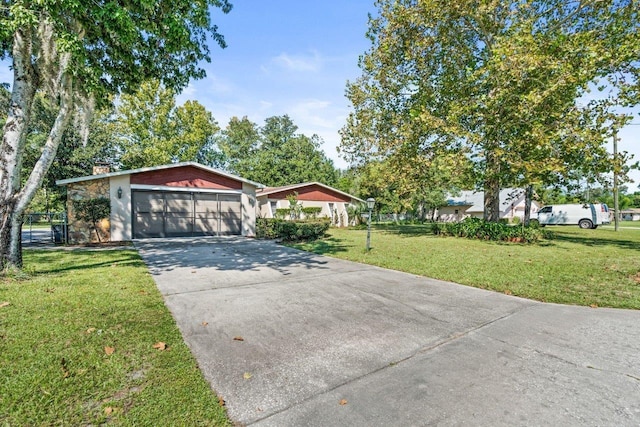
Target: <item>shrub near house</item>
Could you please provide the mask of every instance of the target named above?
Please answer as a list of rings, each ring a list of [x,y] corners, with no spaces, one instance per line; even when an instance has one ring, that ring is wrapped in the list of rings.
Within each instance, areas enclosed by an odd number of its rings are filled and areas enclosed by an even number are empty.
[[[482,240],[505,241],[527,243],[535,242],[543,238],[552,238],[552,233],[535,227],[530,227],[514,226],[503,223],[490,222],[475,218],[469,217],[460,222],[440,223],[433,224],[432,230],[435,235],[463,237]]]
[[[264,239],[281,239],[285,241],[311,241],[323,237],[329,228],[330,222],[326,220],[287,221],[279,218],[258,218],[256,221],[256,237]]]

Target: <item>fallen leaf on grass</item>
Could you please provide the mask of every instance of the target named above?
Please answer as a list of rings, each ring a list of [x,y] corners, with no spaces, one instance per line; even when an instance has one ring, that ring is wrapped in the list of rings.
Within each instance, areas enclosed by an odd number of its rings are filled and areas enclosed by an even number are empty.
[[[107,346],[105,347],[104,348],[105,354],[110,355],[112,355],[114,353],[115,349],[116,348]]]
[[[591,304],[590,307],[593,308],[598,308],[598,305],[594,303],[595,304]]]
[[[114,410],[114,408],[112,407],[106,407],[104,410],[105,414],[108,416],[112,414]]]
[[[2,308],[10,305],[10,302],[6,301],[5,301],[1,303],[0,304],[0,308]]]
[[[90,334],[96,331],[96,328],[92,327],[88,328],[85,332],[87,333],[85,334]]]
[[[225,400],[222,398],[224,397],[218,396],[218,399],[220,406],[224,407],[226,404]]]
[[[339,404],[342,406],[346,405],[348,403],[347,399],[343,399],[341,400],[340,400]]]
[[[70,375],[70,373],[68,369],[66,360],[67,359],[63,358],[61,360],[61,365],[63,373],[63,378],[68,378]]]
[[[507,289],[507,290],[504,291],[504,294],[507,295],[512,295],[512,292],[511,291]]]
[[[244,341],[244,338],[240,336],[235,336],[233,339],[233,340],[238,341]]]
[[[154,348],[160,351],[166,350],[168,346],[167,345],[166,343],[162,342],[158,342],[152,346]]]
[[[246,380],[250,379],[252,376],[252,374],[248,372],[246,372],[243,374],[243,378]]]

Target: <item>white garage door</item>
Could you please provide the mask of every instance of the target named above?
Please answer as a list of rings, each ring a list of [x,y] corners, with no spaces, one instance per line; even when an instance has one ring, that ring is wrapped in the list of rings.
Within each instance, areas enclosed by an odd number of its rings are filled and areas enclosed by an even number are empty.
[[[216,235],[237,235],[241,234],[242,219],[241,214],[241,194],[222,194],[187,192],[168,192],[133,190],[132,196],[133,238],[163,237],[209,236]]]

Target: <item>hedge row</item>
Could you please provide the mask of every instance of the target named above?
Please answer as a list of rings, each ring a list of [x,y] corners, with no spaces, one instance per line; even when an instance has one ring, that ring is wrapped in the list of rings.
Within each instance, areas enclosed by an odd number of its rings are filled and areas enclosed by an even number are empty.
[[[256,221],[256,234],[257,238],[268,239],[281,239],[287,241],[314,240],[323,237],[330,225],[330,222],[325,220],[301,221],[287,221],[276,218],[258,218]]]
[[[549,239],[553,237],[552,233],[534,226],[530,227],[525,227],[517,225],[510,225],[503,223],[488,222],[477,218],[467,218],[460,222],[444,223],[439,223],[433,224],[432,230],[435,235],[463,237],[482,240],[505,241],[529,243],[535,242],[541,239]]]

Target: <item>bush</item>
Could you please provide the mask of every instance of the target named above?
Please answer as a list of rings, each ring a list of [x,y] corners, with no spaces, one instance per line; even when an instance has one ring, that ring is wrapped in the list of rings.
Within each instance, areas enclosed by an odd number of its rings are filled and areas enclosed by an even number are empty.
[[[324,236],[330,225],[330,221],[320,221],[316,220],[310,221],[285,221],[281,219],[265,218],[258,218],[256,221],[256,237],[263,239],[281,239],[285,241],[289,241],[314,240]]]
[[[434,224],[432,228],[433,233],[437,235],[463,237],[482,240],[503,241],[519,242],[530,243],[535,242],[543,238],[548,239],[553,237],[551,233],[535,227],[514,226],[502,223],[489,222],[476,218],[467,218],[460,222]]]
[[[275,218],[282,219],[286,218],[289,213],[290,213],[290,209],[288,208],[277,208],[275,214]]]
[[[322,207],[302,207],[301,212],[306,216],[304,217],[316,219],[321,212],[322,211]]]

